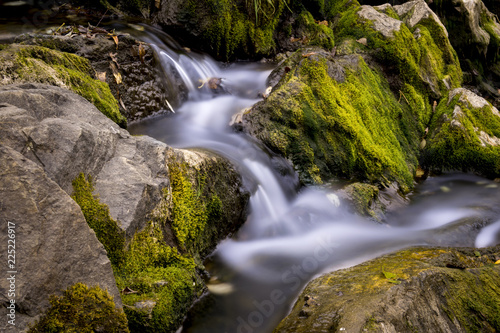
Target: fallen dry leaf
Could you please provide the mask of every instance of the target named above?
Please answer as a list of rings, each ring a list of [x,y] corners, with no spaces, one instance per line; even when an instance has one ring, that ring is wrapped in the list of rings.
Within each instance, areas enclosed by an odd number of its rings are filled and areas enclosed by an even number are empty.
[[[142,63],[144,63],[144,57],[146,53],[146,51],[142,43],[140,43],[138,49],[139,56]]]
[[[317,53],[318,52],[308,52],[310,53],[302,54],[303,57],[308,57]]]
[[[97,72],[96,75],[99,80],[103,82],[106,82],[106,72]]]
[[[119,70],[120,68],[120,66],[118,62],[116,57],[117,55],[117,53],[111,53],[110,51],[109,55],[112,60],[116,65]]]
[[[320,21],[316,23],[319,25],[329,26],[328,25],[328,21],[324,20],[325,21]]]
[[[111,61],[110,63],[110,67],[112,71],[115,78],[115,80],[117,84],[121,84],[122,82],[122,77],[118,70],[118,69],[115,64],[115,63]]]
[[[127,111],[127,109],[124,104],[121,98],[119,98],[119,102],[122,108],[126,111]]]

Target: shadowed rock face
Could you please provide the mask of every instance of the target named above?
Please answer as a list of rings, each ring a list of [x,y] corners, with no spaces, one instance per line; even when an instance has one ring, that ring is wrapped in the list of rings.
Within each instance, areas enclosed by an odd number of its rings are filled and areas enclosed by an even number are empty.
[[[58,294],[71,285],[80,282],[90,285],[98,285],[109,292],[114,298],[116,304],[121,307],[121,298],[115,282],[110,262],[103,247],[97,239],[93,231],[89,228],[79,207],[54,181],[50,179],[41,167],[15,150],[4,145],[3,139],[0,152],[0,240],[5,248],[1,255],[3,261],[7,264],[8,222],[15,223],[15,243],[16,257],[15,270],[16,329],[23,329],[49,307],[49,295]],[[7,303],[12,298],[7,296],[10,288],[9,281],[4,278],[0,281],[1,299],[2,303]],[[6,318],[7,309],[1,306],[2,317]],[[2,321],[0,331],[7,327],[6,321]]]

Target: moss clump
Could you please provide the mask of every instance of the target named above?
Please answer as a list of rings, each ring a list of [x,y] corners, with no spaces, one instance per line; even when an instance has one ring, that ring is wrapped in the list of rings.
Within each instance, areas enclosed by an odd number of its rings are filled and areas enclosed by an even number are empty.
[[[222,203],[219,197],[214,193],[204,193],[205,181],[205,176],[197,173],[197,184],[193,185],[189,179],[185,164],[173,164],[169,166],[170,171],[171,191],[173,207],[170,222],[178,243],[183,248],[187,249],[191,254],[204,253],[214,242],[218,232],[217,229],[218,224],[223,217],[222,207]]]
[[[179,326],[194,298],[196,291],[201,287],[195,272],[196,265],[192,257],[179,254],[176,248],[169,247],[163,239],[163,234],[159,226],[151,223],[143,230],[135,234],[130,243],[125,255],[125,264],[115,272],[118,287],[122,289],[129,288],[135,292],[122,295],[130,330],[134,332],[172,332]],[[149,308],[139,306],[142,304],[150,304]]]
[[[376,212],[372,208],[373,204],[378,198],[379,191],[378,187],[369,184],[359,183],[355,183],[348,186],[344,189],[355,211],[359,214],[363,216],[368,216],[376,219],[378,218]]]
[[[458,91],[455,97],[449,101],[445,99],[440,102],[436,109],[436,113],[431,124],[431,134],[422,156],[422,166],[435,171],[448,170],[473,171],[490,178],[500,177],[500,135],[500,117],[495,109],[485,101],[482,107],[474,107],[466,98],[481,98],[471,93],[467,94],[463,91]]]
[[[107,252],[108,257],[114,267],[119,267],[123,264],[124,258],[124,253],[125,235],[116,222],[110,215],[108,206],[99,202],[99,198],[93,195],[94,189],[92,182],[92,177],[89,175],[86,180],[84,173],[81,173],[73,182],[73,192],[72,197],[80,207],[88,224],[94,231],[98,239],[103,245]]]
[[[412,169],[416,162],[414,147],[416,147],[418,134],[410,110],[395,98],[380,72],[369,67],[360,56],[354,56],[343,59],[333,60],[327,55],[319,51],[305,59],[302,54],[312,53],[302,49],[296,56],[301,58],[294,69],[284,76],[269,98],[252,110],[248,116],[250,121],[264,127],[257,136],[277,152],[291,159],[305,182],[320,183],[334,176],[373,181],[396,180],[404,187],[412,186]],[[270,117],[266,121],[259,117]],[[339,82],[333,78],[337,76]]]
[[[334,46],[334,35],[332,29],[327,25],[325,25],[325,21],[319,23],[315,20],[310,12],[306,11],[302,11],[297,20],[298,29],[297,30],[297,34],[303,36],[302,38],[307,40],[307,45],[314,46],[318,46],[323,48],[327,50],[331,50]]]
[[[4,62],[1,67],[5,74],[10,77],[10,81],[32,82],[45,83],[70,89],[83,97],[92,103],[104,114],[109,118],[122,127],[126,127],[126,118],[120,114],[118,104],[106,83],[92,78],[92,70],[88,60],[70,53],[61,52],[40,46],[31,46],[11,45],[9,48],[1,50],[0,57]]]
[[[274,33],[278,26],[280,16],[287,5],[285,0],[270,0],[266,1],[254,0],[243,3],[235,0],[209,0],[202,2],[191,0],[186,4],[182,17],[186,20],[188,30],[199,31],[205,46],[212,50],[215,56],[226,61],[239,56],[248,57],[268,56],[274,53],[276,45],[274,38]]]
[[[64,291],[63,296],[51,296],[50,300],[51,306],[48,310],[29,330],[30,333],[41,332],[80,332],[84,333],[99,332],[129,332],[127,325],[127,320],[122,310],[116,308],[113,299],[108,292],[101,289],[97,286],[89,287],[81,283],[77,283]]]

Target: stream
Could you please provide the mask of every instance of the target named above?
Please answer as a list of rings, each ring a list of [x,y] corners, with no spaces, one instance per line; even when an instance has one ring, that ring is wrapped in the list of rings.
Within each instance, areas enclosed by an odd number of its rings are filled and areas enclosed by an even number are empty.
[[[174,71],[190,94],[188,100],[177,107],[173,113],[132,124],[129,129],[131,133],[148,135],[177,148],[192,148],[209,150],[228,158],[242,175],[245,185],[251,190],[250,215],[236,236],[222,242],[205,264],[212,278],[208,283],[209,292],[194,305],[179,332],[245,332],[271,332],[286,314],[307,282],[321,273],[354,265],[383,254],[411,246],[490,246],[499,242],[500,227],[499,190],[497,183],[469,174],[454,173],[428,179],[415,190],[409,204],[405,203],[386,216],[387,224],[379,224],[349,213],[337,192],[335,184],[319,187],[299,187],[298,178],[287,160],[274,156],[248,136],[231,128],[229,124],[233,115],[251,106],[260,100],[259,94],[265,91],[267,78],[273,67],[262,63],[236,63],[224,66],[206,56],[185,51],[156,32],[140,37],[153,45],[159,58],[167,82]],[[201,81],[209,78],[222,78],[221,85],[223,92],[215,92]],[[382,196],[390,194],[383,191]]]

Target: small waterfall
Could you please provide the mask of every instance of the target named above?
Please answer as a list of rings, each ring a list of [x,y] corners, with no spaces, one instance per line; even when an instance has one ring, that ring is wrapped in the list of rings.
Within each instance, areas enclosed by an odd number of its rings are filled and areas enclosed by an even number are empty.
[[[187,101],[179,104],[176,113],[134,124],[129,129],[135,134],[147,134],[178,148],[202,148],[211,150],[231,160],[252,189],[250,216],[235,238],[226,240],[218,247],[207,266],[212,274],[229,287],[219,292],[213,291],[198,303],[199,310],[194,309],[183,327],[182,332],[260,332],[271,332],[287,312],[292,303],[306,283],[316,275],[329,270],[350,266],[385,253],[413,245],[452,245],[473,246],[478,226],[467,228],[468,218],[486,214],[498,214],[497,201],[499,190],[494,183],[469,175],[453,175],[430,179],[419,188],[411,205],[388,217],[389,223],[383,226],[348,213],[333,190],[328,188],[304,188],[297,192],[298,178],[287,162],[270,154],[250,138],[234,131],[228,125],[233,115],[260,101],[259,94],[266,90],[266,80],[272,69],[266,64],[245,63],[223,66],[206,56],[184,50],[163,33],[149,31],[142,39],[152,44],[160,60],[166,81],[175,76],[181,78],[182,88],[188,91]],[[490,233],[499,233],[500,226],[498,222],[483,230],[476,241],[479,246],[490,245],[499,241],[498,237],[490,237]],[[223,92],[215,92],[206,86],[200,88],[201,83],[212,77],[222,79]],[[280,172],[273,168],[277,164],[284,166]]]

